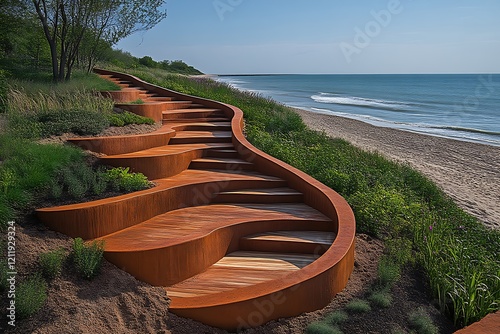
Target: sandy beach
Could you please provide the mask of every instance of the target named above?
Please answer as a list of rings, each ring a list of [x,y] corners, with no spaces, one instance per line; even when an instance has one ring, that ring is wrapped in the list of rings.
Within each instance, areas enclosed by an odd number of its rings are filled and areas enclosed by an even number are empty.
[[[486,145],[425,135],[383,127],[378,127],[359,121],[331,115],[321,114],[299,109],[295,109],[310,128],[324,132],[330,136],[344,139],[356,146],[369,151],[376,151],[391,159],[409,164],[424,174],[439,185],[462,208],[479,219],[488,227],[500,229],[500,147]]]

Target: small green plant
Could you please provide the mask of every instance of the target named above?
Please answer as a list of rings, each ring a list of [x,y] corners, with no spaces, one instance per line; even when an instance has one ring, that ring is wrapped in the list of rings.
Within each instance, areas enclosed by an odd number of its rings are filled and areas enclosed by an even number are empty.
[[[401,270],[400,266],[396,263],[388,256],[384,256],[379,260],[378,269],[378,283],[382,289],[389,288],[399,279]]]
[[[346,305],[346,309],[351,312],[354,313],[364,313],[372,311],[370,305],[367,301],[358,299],[354,299]]]
[[[110,124],[110,125],[120,127],[127,125],[134,124],[147,124],[151,125],[154,124],[154,120],[150,118],[138,115],[134,113],[126,111],[121,112],[113,112],[106,115]]]
[[[327,315],[323,321],[326,323],[333,325],[338,325],[344,322],[348,319],[348,315],[346,312],[342,311],[336,311]]]
[[[321,322],[314,322],[307,326],[305,333],[308,334],[342,334],[341,330],[335,327],[329,326],[328,324]]]
[[[73,246],[73,260],[77,270],[82,277],[86,279],[91,279],[97,275],[100,269],[102,261],[104,250],[104,241],[99,241],[95,240],[89,244],[85,244],[81,238],[75,238]]]
[[[39,275],[35,275],[20,283],[16,290],[16,314],[22,319],[30,317],[34,314],[42,307],[46,300],[47,296],[47,285],[45,281]]]
[[[412,328],[419,334],[438,334],[439,332],[438,328],[433,324],[432,320],[426,312],[421,307],[413,312],[409,316],[409,321]]]
[[[114,189],[118,191],[119,190],[124,190],[128,192],[142,190],[147,188],[150,186],[149,182],[147,178],[144,174],[140,173],[133,173],[129,172],[129,168],[117,167],[106,171],[106,176]]]
[[[372,305],[376,307],[383,308],[387,308],[391,306],[392,302],[392,298],[390,294],[386,292],[382,291],[375,291],[368,298]]]
[[[130,102],[132,104],[144,104],[145,102],[140,98],[134,101]]]
[[[39,262],[43,276],[49,279],[52,279],[56,277],[61,273],[63,264],[65,259],[65,253],[63,249],[55,250],[40,254],[39,258]]]

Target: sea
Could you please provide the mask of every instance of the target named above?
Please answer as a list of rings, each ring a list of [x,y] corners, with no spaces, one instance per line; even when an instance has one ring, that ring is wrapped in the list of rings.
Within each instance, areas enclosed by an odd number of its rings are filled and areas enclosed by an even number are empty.
[[[476,142],[489,145],[500,146],[500,74],[434,74],[386,75],[291,75],[219,75],[216,79],[239,89],[254,92],[264,97],[268,97],[289,106],[308,110],[314,112],[356,119],[373,125],[398,129],[460,140]]]

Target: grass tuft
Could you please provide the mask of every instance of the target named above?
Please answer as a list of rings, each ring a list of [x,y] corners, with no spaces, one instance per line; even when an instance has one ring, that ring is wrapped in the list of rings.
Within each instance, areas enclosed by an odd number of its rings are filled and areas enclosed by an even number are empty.
[[[307,326],[305,333],[308,334],[342,334],[342,331],[336,327],[329,326],[328,324],[321,322],[314,322]]]
[[[66,257],[64,249],[59,249],[57,250],[51,251],[44,253],[40,254],[39,259],[39,263],[41,270],[43,276],[49,279],[52,279],[56,277],[61,273],[64,261]]]
[[[74,239],[73,252],[73,260],[77,270],[82,277],[86,279],[91,279],[97,275],[100,269],[102,261],[104,250],[104,241],[94,241],[86,245],[81,238]]]
[[[391,306],[392,304],[392,298],[390,294],[386,292],[380,291],[375,291],[368,298],[371,304],[376,307],[383,308],[387,308]]]
[[[335,311],[327,315],[323,321],[326,323],[333,325],[338,325],[344,322],[348,319],[348,315],[346,312],[342,311]]]
[[[354,299],[346,305],[346,309],[350,312],[355,313],[364,313],[372,311],[370,305],[367,301],[358,299]]]
[[[42,307],[46,300],[47,296],[47,285],[43,279],[39,276],[35,275],[20,283],[16,290],[16,314],[22,319],[28,318],[34,314]]]
[[[439,332],[438,328],[433,324],[432,320],[429,316],[423,309],[420,308],[413,312],[409,316],[409,321],[412,328],[419,334],[438,334]]]

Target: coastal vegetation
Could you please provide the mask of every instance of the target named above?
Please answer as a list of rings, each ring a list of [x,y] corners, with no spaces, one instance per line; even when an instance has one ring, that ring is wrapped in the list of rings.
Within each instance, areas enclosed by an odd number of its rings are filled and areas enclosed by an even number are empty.
[[[500,263],[497,256],[500,252],[500,231],[486,229],[479,221],[462,210],[430,180],[408,166],[391,161],[376,153],[365,152],[343,140],[329,138],[324,134],[308,129],[297,114],[289,108],[253,93],[238,91],[227,85],[209,79],[181,77],[150,69],[128,70],[132,74],[152,83],[184,93],[232,104],[242,109],[245,117],[245,132],[249,140],[258,148],[304,171],[336,190],[348,200],[356,215],[358,232],[368,233],[385,241],[386,252],[379,268],[379,282],[381,286],[390,285],[407,266],[421,267],[425,271],[432,295],[441,311],[449,316],[457,326],[467,325],[499,309],[500,289]]]
[[[49,47],[33,21],[29,25],[25,18],[15,22],[2,11],[3,23],[10,22],[0,44],[0,109],[3,132],[0,136],[0,221],[4,224],[11,219],[29,213],[41,199],[59,200],[68,196],[76,200],[102,195],[105,191],[124,192],[137,190],[152,186],[143,175],[130,173],[128,169],[106,169],[95,167],[81,150],[69,146],[39,144],[39,139],[70,132],[85,135],[95,135],[111,125],[149,124],[153,121],[127,112],[114,112],[112,101],[97,96],[96,91],[118,89],[118,87],[87,72],[98,62],[107,68],[130,73],[152,83],[184,93],[232,104],[242,109],[245,117],[245,132],[249,140],[258,148],[304,171],[337,191],[345,197],[355,212],[358,231],[385,240],[385,253],[379,264],[378,277],[363,305],[374,308],[391,306],[391,288],[407,267],[423,268],[436,305],[459,326],[467,325],[499,309],[500,291],[499,232],[485,228],[482,224],[462,210],[431,181],[408,166],[390,161],[378,154],[362,151],[343,140],[330,138],[324,134],[308,129],[293,110],[254,93],[242,92],[209,79],[180,76],[171,73],[196,74],[202,73],[181,61],[156,61],[147,55],[138,59],[103,42],[92,60],[75,58],[74,68],[54,74]],[[97,274],[102,254],[102,244],[93,244],[88,247],[75,239],[72,258],[83,277],[90,278]],[[61,269],[61,256],[56,252],[40,257],[40,265],[45,277],[57,276]],[[46,299],[46,284],[40,277],[26,280],[26,295],[32,294],[34,302]],[[320,324],[310,324],[320,332],[339,332],[343,322],[330,313]],[[408,319],[417,328],[433,328],[420,319],[426,318],[420,312]],[[17,38],[5,39],[13,34],[13,27],[19,27],[23,32]],[[59,79],[72,77],[69,82],[53,84],[54,77]],[[0,259],[0,277],[6,273],[5,263]]]

